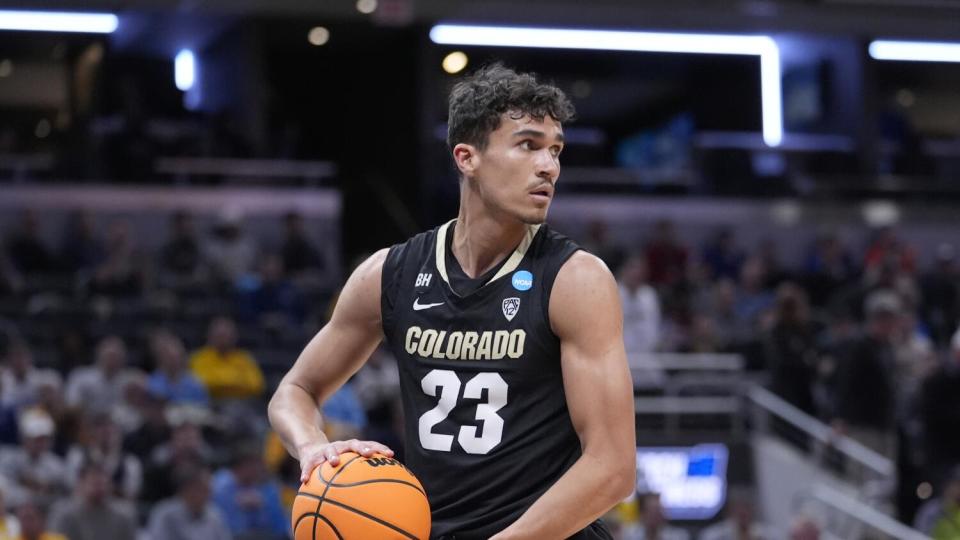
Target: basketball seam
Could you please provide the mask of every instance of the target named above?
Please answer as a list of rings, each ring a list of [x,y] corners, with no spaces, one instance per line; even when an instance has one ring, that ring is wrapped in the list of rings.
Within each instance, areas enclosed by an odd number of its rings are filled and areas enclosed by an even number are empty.
[[[383,482],[387,482],[403,484],[411,487],[415,489],[426,496],[424,490],[420,487],[408,481],[397,479],[375,479],[373,480],[360,481],[351,483],[338,483],[328,482],[325,480],[321,480],[327,485],[333,487],[351,487],[373,483]]]
[[[324,521],[333,531],[339,540],[344,540],[342,536],[339,532],[335,525],[331,522],[325,517],[319,514],[315,513],[308,513],[301,514],[297,521],[294,525],[294,532],[296,531],[297,527],[303,519],[307,517],[311,517],[318,518]],[[314,527],[314,538],[316,533],[316,521]]]
[[[342,508],[376,522],[397,532],[412,540],[419,540],[417,537],[398,527],[374,516],[333,499],[326,499],[325,502]]]
[[[342,467],[331,477],[330,482],[331,482],[353,462],[361,457],[359,454],[342,465]],[[325,482],[326,486],[318,501],[317,508],[315,512],[318,516],[320,514],[320,510],[324,501],[326,494],[330,487],[330,484]],[[322,466],[317,468],[317,475],[323,482],[322,470]],[[316,521],[313,530],[312,540],[316,540]]]

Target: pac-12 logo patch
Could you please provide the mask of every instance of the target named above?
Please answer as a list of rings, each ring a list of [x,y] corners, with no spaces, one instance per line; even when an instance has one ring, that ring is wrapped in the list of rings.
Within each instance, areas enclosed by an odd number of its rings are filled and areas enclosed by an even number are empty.
[[[512,284],[515,289],[521,291],[526,291],[532,288],[533,282],[533,274],[525,270],[521,270],[514,273],[512,277]]]
[[[518,311],[520,303],[520,299],[516,297],[511,297],[503,300],[502,305],[503,314],[508,321],[512,321]]]

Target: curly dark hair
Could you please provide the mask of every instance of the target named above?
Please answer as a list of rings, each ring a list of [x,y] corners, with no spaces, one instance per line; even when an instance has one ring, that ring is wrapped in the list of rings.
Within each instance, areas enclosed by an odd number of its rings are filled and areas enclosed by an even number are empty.
[[[463,143],[471,144],[482,150],[486,148],[489,134],[500,127],[501,115],[508,112],[520,116],[528,115],[541,122],[547,114],[559,123],[570,121],[575,115],[574,107],[563,91],[553,85],[539,83],[534,73],[518,73],[498,62],[482,67],[455,85],[449,97],[449,107],[447,145],[452,150],[456,144]]]

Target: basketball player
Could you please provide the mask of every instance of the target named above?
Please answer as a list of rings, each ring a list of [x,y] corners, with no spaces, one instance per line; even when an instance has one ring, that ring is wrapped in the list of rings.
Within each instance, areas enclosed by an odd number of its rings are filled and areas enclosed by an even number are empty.
[[[358,370],[383,337],[398,360],[405,418],[405,463],[422,481],[432,507],[433,539],[512,539],[611,538],[597,518],[634,491],[635,438],[631,380],[625,359],[620,305],[614,279],[605,264],[544,224],[560,171],[559,158],[564,142],[561,123],[573,117],[573,106],[559,89],[495,64],[456,84],[450,98],[448,143],[460,175],[460,207],[457,219],[373,255],[348,278],[330,321],[308,345],[280,385],[269,406],[269,418],[291,454],[300,460],[304,478],[326,460],[336,466],[342,452],[393,454],[391,450],[374,441],[327,441],[316,420],[317,406]]]

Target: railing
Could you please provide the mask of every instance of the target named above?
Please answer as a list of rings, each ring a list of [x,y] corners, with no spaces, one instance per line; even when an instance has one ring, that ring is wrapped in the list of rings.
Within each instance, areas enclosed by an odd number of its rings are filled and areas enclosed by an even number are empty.
[[[224,158],[165,157],[156,160],[154,164],[155,172],[174,176],[181,179],[188,179],[195,176],[217,176],[234,179],[258,180],[267,178],[276,179],[300,179],[312,182],[337,175],[337,166],[330,162],[320,161],[280,160]]]
[[[859,525],[863,525],[872,530],[898,540],[931,540],[927,536],[914,529],[909,527],[854,498],[824,484],[818,484],[811,490],[810,497],[822,504],[832,511],[839,512],[852,519]]]
[[[757,407],[753,411],[765,414],[754,415],[755,425],[759,427],[766,425],[765,415],[772,414],[803,432],[820,444],[819,449],[830,447],[836,449],[848,459],[873,471],[881,477],[888,478],[895,474],[895,466],[891,460],[851,438],[837,433],[827,425],[797,408],[764,388],[755,385],[748,388],[747,397]]]
[[[836,452],[854,469],[869,471],[872,478],[889,483],[896,474],[895,465],[890,459],[849,437],[838,433],[823,422],[799,409],[751,380],[744,371],[744,360],[738,355],[720,355],[647,354],[630,356],[631,370],[635,375],[651,370],[659,371],[665,374],[661,390],[664,395],[639,395],[634,398],[637,415],[661,415],[667,419],[663,429],[668,433],[678,429],[682,416],[727,416],[730,420],[730,428],[734,435],[746,426],[745,410],[750,408],[751,429],[763,432],[769,429],[770,417],[775,417],[809,439],[814,460],[819,467],[824,465],[828,450]],[[818,482],[808,496],[870,529],[900,540],[920,540],[928,537],[860,501]],[[696,395],[695,390],[702,385],[709,389],[711,395]],[[823,538],[831,538],[830,531],[824,531]]]

